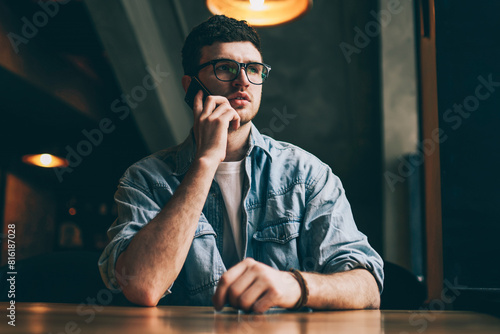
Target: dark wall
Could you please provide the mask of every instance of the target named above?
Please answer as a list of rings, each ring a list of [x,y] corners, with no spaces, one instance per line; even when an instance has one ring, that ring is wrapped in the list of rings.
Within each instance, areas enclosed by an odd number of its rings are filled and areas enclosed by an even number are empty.
[[[480,2],[473,5],[464,1],[445,1],[436,3],[436,42],[438,85],[439,125],[446,139],[440,144],[444,279],[462,288],[473,289],[495,288],[500,292],[500,270],[497,257],[500,252],[498,237],[500,233],[500,179],[497,174],[500,169],[500,133],[497,128],[500,121],[500,45],[498,35],[500,28],[500,22],[497,15],[500,10],[500,2]]]

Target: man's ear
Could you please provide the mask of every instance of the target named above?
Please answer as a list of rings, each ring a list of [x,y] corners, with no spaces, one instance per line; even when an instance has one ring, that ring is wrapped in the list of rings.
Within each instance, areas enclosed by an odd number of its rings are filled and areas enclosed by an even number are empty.
[[[182,81],[182,85],[186,93],[187,93],[187,91],[192,79],[191,76],[185,75],[182,78],[181,83]]]

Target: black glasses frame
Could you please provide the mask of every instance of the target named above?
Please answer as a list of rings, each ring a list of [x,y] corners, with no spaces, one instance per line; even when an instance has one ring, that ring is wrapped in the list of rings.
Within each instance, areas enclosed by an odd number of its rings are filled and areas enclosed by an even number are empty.
[[[241,69],[242,67],[245,71],[245,73],[249,82],[255,85],[262,85],[267,79],[271,70],[271,66],[268,65],[263,63],[255,62],[244,63],[240,63],[232,59],[227,59],[224,58],[220,59],[216,59],[202,64],[197,67],[196,73],[199,73],[200,70],[207,66],[212,65],[213,67],[214,74],[219,81],[228,82],[235,81],[238,76]],[[215,65],[217,63],[221,61],[230,61],[237,64],[238,66],[238,73],[233,80],[223,80],[218,77],[216,72]],[[267,74],[265,78],[263,79],[262,83],[255,83],[251,81],[248,75],[247,70],[247,66],[254,64],[263,65],[267,70]]]

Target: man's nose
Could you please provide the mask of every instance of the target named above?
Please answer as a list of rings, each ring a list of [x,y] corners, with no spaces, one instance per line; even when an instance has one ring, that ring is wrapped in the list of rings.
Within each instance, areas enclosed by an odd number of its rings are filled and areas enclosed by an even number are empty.
[[[246,74],[246,70],[242,67],[236,78],[233,82],[233,85],[246,87],[250,85],[250,83]]]

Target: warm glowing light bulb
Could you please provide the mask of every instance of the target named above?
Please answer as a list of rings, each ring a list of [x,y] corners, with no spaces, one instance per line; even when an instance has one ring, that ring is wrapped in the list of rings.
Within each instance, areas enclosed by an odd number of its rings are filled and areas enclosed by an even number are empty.
[[[63,158],[62,158],[46,153],[42,154],[30,154],[22,156],[22,161],[28,164],[46,168],[62,167],[66,168],[69,164],[69,161]]]
[[[245,20],[251,25],[257,27],[274,26],[295,20],[306,13],[312,6],[313,0],[275,0],[271,1],[259,0],[206,0],[206,4],[211,13],[218,15],[222,14],[240,20]]]
[[[40,157],[40,163],[44,166],[50,166],[50,165],[52,161],[53,160],[51,155],[49,154],[42,154]]]
[[[264,1],[266,0],[250,0],[251,9],[254,10],[263,10],[264,8]]]

